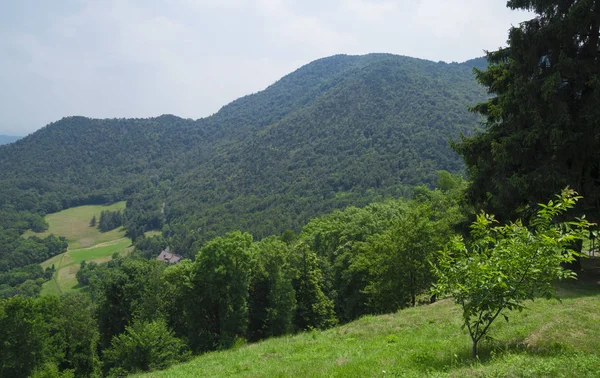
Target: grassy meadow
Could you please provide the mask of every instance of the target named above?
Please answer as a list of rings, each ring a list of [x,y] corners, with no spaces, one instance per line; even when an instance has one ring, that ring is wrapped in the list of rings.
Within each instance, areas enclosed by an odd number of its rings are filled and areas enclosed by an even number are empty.
[[[490,338],[480,344],[479,360],[472,360],[470,339],[466,331],[461,330],[461,310],[449,298],[430,305],[407,309],[390,315],[367,316],[348,324],[324,331],[315,331],[266,340],[255,344],[241,345],[231,350],[212,352],[166,370],[136,376],[145,378],[156,377],[182,378],[188,377],[416,377],[600,377],[600,285],[597,278],[562,284],[559,290],[560,300],[538,300],[527,305],[528,309],[511,314],[508,322],[498,320],[492,327]]]
[[[107,210],[113,211],[120,210],[124,210],[126,205],[125,201],[106,206],[100,205],[89,205],[76,207],[64,210],[57,213],[49,214],[45,218],[49,225],[48,231],[41,233],[36,233],[29,231],[24,234],[25,237],[34,235],[42,237],[52,234],[65,237],[69,243],[69,249],[71,250],[93,246],[101,243],[108,242],[124,237],[124,231],[120,229],[116,229],[105,233],[100,232],[96,227],[90,227],[89,224],[94,215],[98,221],[101,212]]]
[[[108,206],[96,205],[89,205],[72,208],[56,213],[47,215],[45,219],[50,226],[45,233],[36,233],[29,231],[23,235],[26,237],[36,235],[42,237],[51,234],[65,237],[70,245],[67,252],[53,257],[40,265],[44,268],[54,265],[56,271],[52,280],[45,283],[42,288],[42,294],[60,294],[72,290],[77,290],[76,274],[82,261],[93,261],[99,263],[110,260],[113,253],[125,254],[130,252],[132,248],[130,239],[125,236],[125,230],[119,228],[103,233],[96,227],[89,227],[90,220],[95,216],[98,220],[102,211],[109,210],[113,211],[125,209],[125,202],[123,201]]]

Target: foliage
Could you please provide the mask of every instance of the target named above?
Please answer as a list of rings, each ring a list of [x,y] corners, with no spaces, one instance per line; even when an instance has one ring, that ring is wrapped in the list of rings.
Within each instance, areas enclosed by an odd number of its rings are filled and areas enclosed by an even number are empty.
[[[223,237],[218,237],[205,244],[196,257],[190,276],[191,290],[188,300],[195,318],[188,326],[194,334],[190,341],[192,347],[196,350],[210,350],[216,347],[223,348],[232,347],[237,337],[244,337],[247,328],[248,310],[248,292],[250,276],[252,235],[238,231],[227,234]]]
[[[184,361],[189,358],[189,353],[184,343],[173,335],[163,320],[139,321],[127,327],[124,333],[116,336],[112,339],[111,347],[104,352],[105,366],[109,376],[121,376],[140,371],[149,371],[159,369],[164,369],[175,363]]]
[[[8,299],[0,299],[0,370],[0,377],[25,377],[31,374],[42,377],[49,376],[60,376],[87,377],[94,376],[99,366],[96,352],[98,332],[87,301],[81,296],[66,297],[61,300],[56,297],[26,298],[18,295]],[[61,374],[53,374],[60,369]]]
[[[160,306],[161,278],[165,265],[155,260],[118,259],[108,262],[104,269],[93,269],[97,273],[89,278],[90,291],[92,298],[96,304],[95,308],[100,334],[100,345],[105,348],[109,346],[113,337],[123,332],[135,320],[150,320],[159,315]]]
[[[296,307],[296,295],[293,285],[292,251],[289,246],[275,237],[270,237],[252,245],[252,272],[249,287],[249,314],[248,337],[251,342],[264,338],[292,333],[294,329],[294,318]]]
[[[64,331],[64,343],[65,347],[64,356],[60,364],[61,370],[70,370],[75,377],[91,377],[99,375],[100,361],[97,351],[99,337],[99,332],[97,322],[94,318],[91,302],[88,296],[78,293],[71,293],[61,297],[61,315],[58,321],[61,327]]]
[[[591,224],[584,219],[570,222],[556,223],[556,218],[574,206],[579,198],[573,190],[565,189],[555,202],[551,200],[547,205],[541,205],[529,229],[519,221],[499,227],[493,216],[482,212],[472,226],[471,240],[467,243],[458,235],[448,244],[440,258],[438,271],[437,293],[450,293],[455,302],[462,306],[464,325],[468,330],[473,343],[472,354],[476,358],[478,342],[487,334],[492,323],[500,314],[508,321],[507,311],[524,309],[524,302],[540,297],[551,298],[555,295],[555,279],[575,278],[575,273],[565,269],[560,265],[572,261],[577,254],[572,248],[573,242],[586,236],[585,232]]]
[[[431,267],[436,265],[438,247],[449,239],[452,231],[451,226],[457,219],[451,219],[454,209],[448,209],[444,212],[435,214],[431,204],[415,202],[409,208],[394,221],[390,227],[382,233],[369,238],[366,247],[368,251],[362,259],[362,263],[367,265],[370,279],[364,290],[368,297],[370,307],[377,313],[387,313],[409,305],[415,306],[417,302],[417,296],[426,292],[434,281],[434,277]],[[352,268],[357,269],[358,263]]]
[[[68,117],[48,125],[20,141],[0,149],[0,213],[7,209],[45,214],[85,204],[108,204],[127,199],[126,222],[127,235],[134,240],[148,230],[164,230],[173,251],[191,259],[206,241],[234,230],[249,232],[259,239],[291,229],[296,232],[313,217],[352,205],[361,207],[387,197],[409,196],[414,185],[436,186],[436,170],[443,169],[456,173],[462,170],[463,164],[448,145],[448,138],[471,134],[479,118],[467,111],[467,104],[485,99],[484,91],[475,82],[470,69],[479,63],[447,64],[385,54],[373,54],[364,56],[336,56],[319,60],[300,68],[263,91],[234,101],[212,116],[194,121],[169,115],[148,119],[90,119],[82,117]]]
[[[510,0],[507,5],[513,9],[525,9],[535,12],[537,16],[509,30],[508,47],[488,53],[489,67],[484,71],[477,71],[477,79],[493,95],[488,101],[477,104],[472,110],[486,117],[486,131],[469,138],[464,138],[453,147],[464,157],[472,183],[469,189],[469,198],[475,205],[504,219],[513,219],[533,213],[536,204],[545,200],[569,185],[584,197],[577,207],[595,220],[599,211],[600,142],[597,125],[600,118],[600,81],[597,52],[600,44],[597,15],[600,10],[600,1]]]
[[[121,211],[114,211],[106,210],[101,212],[100,217],[98,223],[98,227],[101,232],[106,232],[121,226],[127,221],[123,219],[123,215]],[[92,219],[93,222],[95,220],[95,216]]]
[[[323,273],[318,264],[318,258],[314,251],[309,250],[306,245],[300,245],[297,249],[297,254],[295,264],[297,271],[297,276],[295,282],[295,286],[297,307],[295,323],[298,330],[319,329],[325,329],[335,325],[337,321],[334,310],[334,303],[324,292],[324,286]]]
[[[600,292],[597,284],[574,281],[559,285],[560,301],[538,301],[531,303],[530,308],[513,316],[510,323],[498,323],[491,331],[495,341],[482,347],[477,361],[470,357],[470,342],[458,329],[461,323],[461,310],[450,300],[442,300],[433,305],[405,309],[392,314],[376,316],[364,316],[357,320],[325,331],[302,332],[296,335],[270,339],[233,350],[207,353],[163,371],[135,375],[136,378],[181,378],[193,376],[220,377],[271,377],[278,376],[301,377],[470,377],[596,377],[600,361],[600,329],[597,316],[600,305]]]

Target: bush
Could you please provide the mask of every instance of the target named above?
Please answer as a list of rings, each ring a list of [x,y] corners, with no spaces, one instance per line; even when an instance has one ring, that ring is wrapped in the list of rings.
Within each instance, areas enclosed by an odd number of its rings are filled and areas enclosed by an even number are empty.
[[[127,327],[124,333],[116,336],[112,339],[111,347],[104,354],[105,366],[111,376],[120,376],[139,371],[147,371],[163,369],[175,363],[187,360],[189,356],[186,344],[174,336],[167,326],[165,320],[156,320],[151,322],[143,321],[136,322],[131,326]]]

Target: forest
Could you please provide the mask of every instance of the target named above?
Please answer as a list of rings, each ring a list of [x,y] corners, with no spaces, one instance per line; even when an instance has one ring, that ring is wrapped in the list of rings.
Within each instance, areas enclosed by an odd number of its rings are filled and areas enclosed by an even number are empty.
[[[508,46],[466,63],[439,63],[388,54],[326,57],[300,68],[263,91],[232,102],[213,116],[195,121],[167,115],[151,119],[112,119],[64,118],[0,150],[0,377],[68,377],[117,376],[162,369],[200,354],[283,335],[330,328],[371,314],[385,314],[450,297],[460,307],[465,331],[471,337],[473,359],[497,318],[507,319],[536,297],[556,298],[555,280],[577,278],[583,245],[593,238],[600,212],[599,103],[600,1],[512,0],[508,7],[533,11],[536,17],[509,30]],[[44,215],[81,205],[113,203],[126,200],[125,211],[107,211],[85,222],[103,232],[123,227],[135,248],[131,254],[100,263],[81,262],[77,275],[80,290],[59,296],[39,295],[41,285],[54,274],[52,266],[42,270],[39,264],[68,250],[64,236],[24,236],[49,229]],[[166,248],[184,257],[181,263],[169,265],[155,259]],[[149,230],[159,231],[159,235],[144,237]]]

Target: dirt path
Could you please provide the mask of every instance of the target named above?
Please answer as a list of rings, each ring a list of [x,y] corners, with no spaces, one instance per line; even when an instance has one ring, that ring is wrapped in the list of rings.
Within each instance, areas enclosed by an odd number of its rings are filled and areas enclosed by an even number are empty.
[[[123,238],[116,239],[109,241],[93,245],[88,247],[75,249],[71,250],[68,249],[66,253],[71,252],[86,250],[96,249],[97,248],[111,245],[116,244],[124,240],[128,239],[127,237],[123,237]]]

